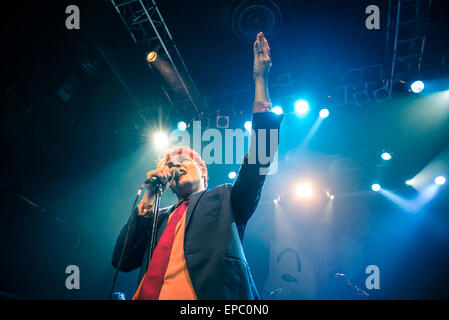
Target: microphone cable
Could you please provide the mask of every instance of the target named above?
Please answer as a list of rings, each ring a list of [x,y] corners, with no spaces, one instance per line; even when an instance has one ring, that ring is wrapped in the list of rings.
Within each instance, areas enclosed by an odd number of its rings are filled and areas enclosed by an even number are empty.
[[[108,300],[111,300],[112,295],[116,282],[122,261],[125,253],[129,238],[130,228],[131,225],[134,218],[134,210],[135,212],[137,202],[145,185],[146,184],[142,184],[138,191],[132,207],[130,220],[128,224],[127,232],[125,238],[124,244],[122,250],[117,266],[112,282],[110,290],[108,296]]]

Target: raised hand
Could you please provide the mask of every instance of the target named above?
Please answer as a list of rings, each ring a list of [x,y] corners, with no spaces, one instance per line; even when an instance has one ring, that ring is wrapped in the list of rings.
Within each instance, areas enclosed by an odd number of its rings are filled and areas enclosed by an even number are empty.
[[[253,73],[254,79],[266,79],[268,75],[271,65],[272,65],[270,55],[270,49],[267,40],[261,31],[258,35],[253,47],[254,49],[254,68]]]

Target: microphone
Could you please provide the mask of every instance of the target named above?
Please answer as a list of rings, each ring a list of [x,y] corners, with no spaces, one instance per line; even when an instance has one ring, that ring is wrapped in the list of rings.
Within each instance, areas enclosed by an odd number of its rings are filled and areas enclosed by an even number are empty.
[[[270,291],[269,294],[272,295],[272,296],[282,292],[282,288],[277,288],[277,289]]]
[[[144,181],[145,184],[150,184],[156,187],[163,185],[164,183],[159,176],[153,176],[152,177]],[[179,178],[180,173],[178,169],[176,168],[173,169],[175,170],[171,170],[169,171],[173,174],[172,175],[170,180],[177,179]]]

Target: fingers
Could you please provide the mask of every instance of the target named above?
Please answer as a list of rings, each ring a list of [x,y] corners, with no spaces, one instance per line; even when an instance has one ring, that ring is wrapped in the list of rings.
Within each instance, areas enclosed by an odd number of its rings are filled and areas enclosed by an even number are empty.
[[[254,43],[253,47],[254,53],[254,54],[255,59],[258,55],[259,49],[259,43],[257,39]]]
[[[267,40],[262,32],[257,33],[257,38],[253,45],[254,53],[255,58],[261,57],[265,59],[269,59],[270,55],[270,48]]]
[[[264,39],[265,39],[262,32],[259,32],[257,36],[257,37],[259,52],[264,51]]]
[[[264,50],[263,48],[264,44],[264,39],[262,31],[257,34],[256,40],[254,43],[253,50],[254,48],[254,55],[256,59]]]
[[[269,57],[270,55],[270,47],[269,47],[267,39],[264,36],[264,53],[266,57]]]
[[[166,184],[170,181],[173,176],[173,174],[166,168],[161,168],[159,169],[153,170],[146,173],[146,180],[150,180],[151,178],[156,177],[164,184]],[[148,184],[146,185],[150,187],[150,190],[152,188],[151,184]]]

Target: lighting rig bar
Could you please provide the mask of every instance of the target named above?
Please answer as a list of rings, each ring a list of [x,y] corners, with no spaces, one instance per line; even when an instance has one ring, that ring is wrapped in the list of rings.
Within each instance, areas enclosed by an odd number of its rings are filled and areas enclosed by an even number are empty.
[[[136,44],[143,43],[147,45],[151,43],[154,47],[159,46],[165,54],[179,81],[180,86],[172,90],[162,89],[168,100],[172,104],[178,109],[181,105],[186,109],[185,103],[191,104],[198,115],[201,114],[199,105],[196,101],[200,101],[200,94],[180,53],[166,24],[154,0],[110,0],[128,31]],[[185,94],[179,94],[181,90]]]
[[[418,29],[427,21],[430,11],[432,0],[389,0],[386,40],[386,50],[385,59],[389,75],[387,81],[387,86],[391,94],[393,84],[402,79],[420,75],[421,71],[426,41],[426,35]]]

